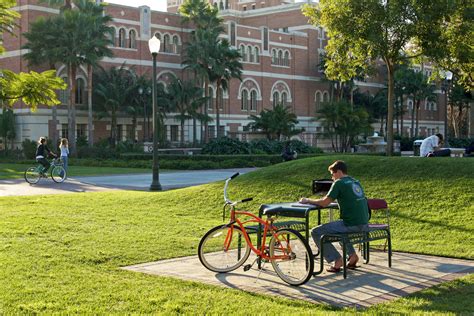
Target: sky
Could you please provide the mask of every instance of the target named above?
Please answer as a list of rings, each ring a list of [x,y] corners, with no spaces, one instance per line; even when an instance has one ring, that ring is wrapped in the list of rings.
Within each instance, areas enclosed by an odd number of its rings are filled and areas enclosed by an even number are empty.
[[[114,3],[134,7],[138,7],[142,5],[148,5],[152,10],[159,11],[166,11],[166,0],[105,0],[104,2],[110,3]]]

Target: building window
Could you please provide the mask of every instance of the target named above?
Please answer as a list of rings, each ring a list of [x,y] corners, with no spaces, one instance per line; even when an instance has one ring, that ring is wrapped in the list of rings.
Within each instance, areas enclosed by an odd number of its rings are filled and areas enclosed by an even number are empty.
[[[315,98],[315,110],[316,112],[320,110],[321,108],[322,97],[322,93],[318,91],[317,93],[316,91]]]
[[[170,36],[167,34],[165,34],[163,38],[163,51],[167,53],[171,52],[170,45]]]
[[[248,91],[246,90],[242,90],[241,95],[241,110],[246,111],[248,110]]]
[[[273,102],[272,104],[274,109],[278,104],[279,102],[279,94],[276,90],[273,94]]]
[[[208,128],[208,138],[210,139],[214,139],[216,137],[215,132],[215,126],[213,125],[209,125]]]
[[[236,24],[233,22],[231,22],[230,25],[230,41],[231,45],[235,47],[236,45]]]
[[[129,140],[134,141],[136,139],[135,134],[133,128],[133,126],[131,125],[126,125],[127,130],[126,131],[126,139]]]
[[[284,106],[288,105],[287,104],[287,94],[286,92],[282,92],[281,97],[281,102],[283,105]]]
[[[259,63],[259,48],[257,47],[255,47],[255,62]]]
[[[272,50],[272,64],[277,64],[277,52],[276,50]]]
[[[180,53],[179,52],[179,39],[177,35],[173,36],[173,52],[176,54]]]
[[[285,66],[289,66],[289,53],[287,50],[284,55],[284,64]]]
[[[114,47],[116,45],[115,40],[116,31],[114,27],[111,27],[110,33],[107,34],[107,36],[110,41],[111,46]]]
[[[117,137],[116,141],[122,141],[123,139],[123,125],[117,125]]]
[[[75,102],[77,104],[84,104],[85,98],[85,83],[84,79],[80,78],[79,77],[76,81],[76,85]]]
[[[255,4],[252,4],[252,10],[255,10],[256,6]]]
[[[249,57],[249,61],[252,62],[254,62],[254,60],[252,48],[251,46],[248,46],[247,49]]]
[[[121,28],[119,31],[119,47],[124,48],[126,47],[126,34],[125,29]]]
[[[256,111],[257,109],[257,91],[253,90],[252,89],[250,96],[250,110],[252,111]]]
[[[247,57],[246,50],[244,45],[240,45],[240,49],[242,57],[242,59],[244,62],[247,61]]]
[[[268,38],[269,34],[268,32],[268,28],[264,27],[263,30],[263,49],[264,51],[268,51]]]
[[[61,137],[64,138],[69,138],[68,135],[68,124],[62,124],[61,127]]]
[[[58,97],[61,102],[61,104],[68,104],[69,100],[69,89],[65,89],[67,90],[59,90]],[[63,81],[68,85],[68,78],[66,77],[62,77]]]
[[[213,106],[212,102],[213,100],[213,90],[210,86],[208,89],[208,101],[207,99],[208,110],[212,110]]]
[[[178,140],[179,130],[179,126],[177,125],[170,125],[170,140],[173,142],[177,142]]]
[[[223,110],[224,106],[224,91],[222,87],[220,87],[219,90],[219,109],[222,110]]]
[[[135,30],[130,30],[129,35],[129,48],[135,49],[136,47],[136,34]]]
[[[81,137],[86,137],[87,125],[88,124],[76,124],[76,135],[78,138]]]

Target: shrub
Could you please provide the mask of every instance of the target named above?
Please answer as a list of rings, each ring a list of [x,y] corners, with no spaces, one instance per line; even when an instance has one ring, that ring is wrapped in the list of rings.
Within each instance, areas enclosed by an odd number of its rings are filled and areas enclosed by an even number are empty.
[[[233,139],[226,137],[221,137],[223,138],[214,139],[204,146],[202,150],[202,154],[221,155],[246,154],[250,154],[251,152],[249,143],[239,141],[238,139]]]
[[[36,150],[37,146],[37,142],[27,139],[26,139],[22,142],[23,154],[26,159],[35,159]]]

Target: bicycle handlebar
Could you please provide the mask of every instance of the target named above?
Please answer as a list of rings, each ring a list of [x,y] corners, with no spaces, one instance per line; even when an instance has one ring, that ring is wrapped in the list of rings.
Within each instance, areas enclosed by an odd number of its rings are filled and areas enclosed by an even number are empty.
[[[227,195],[227,190],[229,182],[233,179],[240,175],[238,172],[234,174],[226,180],[224,188],[224,200],[226,204],[234,204],[239,202],[243,203],[244,202],[252,201],[254,199],[252,198],[247,198],[240,201],[235,201],[235,202],[230,200]]]

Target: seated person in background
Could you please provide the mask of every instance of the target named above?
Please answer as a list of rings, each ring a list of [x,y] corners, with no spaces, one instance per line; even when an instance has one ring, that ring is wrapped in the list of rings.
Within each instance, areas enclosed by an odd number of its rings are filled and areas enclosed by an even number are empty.
[[[474,141],[472,141],[469,145],[468,147],[467,145],[465,152],[465,156],[472,157],[474,157]]]
[[[311,231],[312,237],[319,249],[321,249],[321,237],[326,234],[335,233],[346,233],[359,232],[368,230],[368,223],[369,217],[367,200],[359,181],[347,175],[347,165],[342,161],[338,160],[327,168],[332,175],[333,183],[327,195],[321,199],[315,200],[307,198],[301,198],[299,202],[305,204],[311,204],[325,207],[336,200],[339,205],[341,220],[331,222],[318,226]],[[327,269],[328,272],[339,272],[343,264],[343,260],[341,256],[334,246],[329,243],[324,243],[324,257],[328,263],[334,262],[334,265]],[[349,261],[346,268],[355,269],[359,259],[352,245],[347,245],[347,252],[349,256]]]
[[[440,147],[443,142],[443,135],[438,133],[438,134],[433,135],[428,137],[423,140],[421,145],[420,148],[420,157],[436,157],[447,156],[449,157],[451,153],[450,149],[445,149],[441,150]]]
[[[296,151],[292,150],[292,149],[289,142],[288,141],[285,145],[281,155],[284,160],[284,161],[288,161],[296,159],[297,155]]]
[[[55,157],[57,157],[48,147],[46,143],[46,138],[44,137],[40,137],[38,141],[38,146],[36,152],[36,161],[43,165],[44,169],[41,174],[45,174],[48,170],[50,166],[49,162],[46,158],[48,154],[50,154]]]

